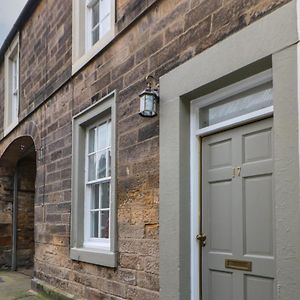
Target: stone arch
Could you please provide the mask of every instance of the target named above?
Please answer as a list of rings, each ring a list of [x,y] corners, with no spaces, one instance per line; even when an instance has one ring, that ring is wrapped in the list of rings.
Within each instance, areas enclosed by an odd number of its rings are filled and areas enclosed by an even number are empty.
[[[28,121],[23,124],[18,128],[11,133],[8,137],[4,139],[2,145],[4,146],[0,148],[0,162],[2,157],[5,152],[14,142],[20,138],[29,137],[31,138],[36,150],[41,148],[41,136],[38,127],[34,121]]]

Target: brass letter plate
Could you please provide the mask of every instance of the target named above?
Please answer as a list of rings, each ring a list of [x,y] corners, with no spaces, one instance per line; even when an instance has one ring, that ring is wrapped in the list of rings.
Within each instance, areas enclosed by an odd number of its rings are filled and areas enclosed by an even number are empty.
[[[225,259],[225,268],[233,269],[238,270],[252,272],[252,262],[250,261],[232,260],[230,259]]]

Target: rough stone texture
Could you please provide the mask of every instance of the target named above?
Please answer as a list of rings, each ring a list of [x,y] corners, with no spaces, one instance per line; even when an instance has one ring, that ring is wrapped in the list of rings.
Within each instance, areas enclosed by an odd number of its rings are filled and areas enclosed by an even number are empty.
[[[18,216],[17,220],[18,224],[17,229],[17,268],[33,268],[34,248],[34,208],[35,186],[35,161],[30,160],[25,158],[20,161],[18,165],[18,173],[19,177],[18,184]]]
[[[54,1],[56,0],[48,0],[40,3],[31,17],[25,25],[20,35],[20,82],[21,86],[20,117],[23,118],[31,111],[46,99],[70,77],[71,73],[71,46],[72,41],[71,37],[72,1],[68,0]]]
[[[12,171],[10,168],[0,167],[0,233],[1,231],[0,238],[0,269],[8,269],[11,265],[11,254],[12,232],[12,175],[11,177]]]
[[[283,4],[289,0],[209,0],[167,0],[149,1],[117,0],[117,31],[123,31],[107,48],[74,76],[70,78],[71,62],[70,54],[71,40],[71,0],[56,1],[50,0],[41,3],[21,31],[21,117],[25,118],[17,128],[0,142],[0,158],[8,146],[18,137],[26,135],[32,136],[38,151],[35,205],[35,277],[71,293],[91,299],[111,299],[154,300],[159,298],[159,155],[159,117],[152,119],[143,119],[138,114],[139,106],[138,95],[145,87],[145,76],[150,73],[159,77],[199,53]],[[71,198],[71,146],[72,142],[71,121],[73,116],[116,88],[117,92],[117,167],[118,235],[119,250],[118,267],[113,269],[70,260],[69,253]],[[0,67],[0,116],[3,115],[3,63]],[[28,111],[34,111],[27,117]]]

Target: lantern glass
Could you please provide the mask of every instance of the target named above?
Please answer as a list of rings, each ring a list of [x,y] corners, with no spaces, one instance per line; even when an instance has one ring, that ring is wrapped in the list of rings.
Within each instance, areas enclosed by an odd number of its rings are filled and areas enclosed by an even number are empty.
[[[141,115],[145,117],[153,117],[157,115],[157,99],[155,95],[151,93],[142,93],[140,96],[140,115]]]

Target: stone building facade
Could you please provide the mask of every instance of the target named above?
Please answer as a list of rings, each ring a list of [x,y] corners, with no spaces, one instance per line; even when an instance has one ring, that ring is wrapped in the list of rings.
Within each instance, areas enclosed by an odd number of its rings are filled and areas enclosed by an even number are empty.
[[[153,118],[142,118],[139,114],[140,105],[139,95],[146,87],[145,77],[150,74],[159,78],[205,52],[210,48],[274,13],[297,1],[279,0],[115,0],[114,34],[110,41],[84,63],[74,68],[74,25],[74,7],[78,1],[60,0],[27,1],[28,2],[0,50],[0,255],[0,264],[5,268],[11,268],[14,253],[13,244],[13,206],[16,198],[18,205],[16,220],[16,268],[34,267],[33,286],[38,287],[47,284],[79,297],[90,299],[114,299],[143,300],[192,299],[189,288],[182,286],[185,279],[181,279],[170,288],[179,293],[168,298],[164,292],[165,284],[162,280],[160,223],[160,124],[163,113]],[[115,154],[116,252],[116,265],[109,266],[83,261],[70,256],[72,245],[71,222],[74,209],[72,200],[74,196],[72,173],[73,168],[74,118],[114,93],[116,109],[115,125],[116,133]],[[6,79],[5,64],[6,54],[17,36],[19,47],[19,98],[18,121],[12,129],[5,128],[5,99]],[[172,215],[175,223],[178,215]]]

